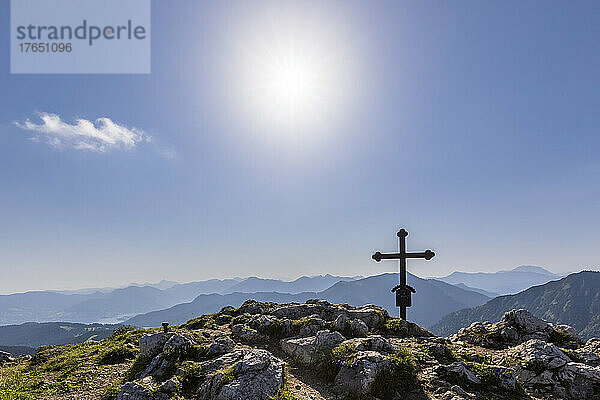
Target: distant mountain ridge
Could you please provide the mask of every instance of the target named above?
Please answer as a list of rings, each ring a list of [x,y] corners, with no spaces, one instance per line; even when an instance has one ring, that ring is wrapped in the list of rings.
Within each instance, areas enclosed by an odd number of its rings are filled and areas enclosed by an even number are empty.
[[[246,300],[251,299],[266,302],[297,302],[302,303],[310,299],[321,299],[336,303],[347,303],[353,305],[377,304],[387,309],[391,315],[396,315],[395,298],[390,289],[397,284],[397,274],[383,274],[352,281],[339,281],[327,289],[320,292],[306,292],[294,294],[271,292],[215,294],[204,294],[199,296],[191,302],[176,305],[167,309],[154,311],[136,316],[124,322],[136,326],[159,326],[162,321],[167,321],[172,324],[181,324],[196,315],[216,312],[226,305],[239,306]],[[408,309],[408,319],[424,326],[432,325],[449,312],[486,303],[490,298],[479,293],[459,288],[453,285],[432,279],[423,279],[408,273],[407,282],[417,290],[413,300],[413,307]]]
[[[284,281],[273,279],[266,279],[255,277],[250,277],[232,286],[223,292],[223,294],[240,292],[245,293],[266,292],[293,293],[300,293],[310,291],[318,292],[326,289],[340,281],[351,281],[364,278],[362,276],[348,277],[343,277],[328,274],[310,277],[304,276],[292,281]]]
[[[454,333],[463,326],[467,326],[476,321],[497,321],[507,310],[523,308],[540,318],[558,324],[568,324],[575,328],[584,339],[595,336],[600,337],[600,271],[585,271],[569,275],[565,278],[529,288],[517,294],[501,296],[493,299],[483,305],[453,312],[443,318],[430,329],[436,334],[444,336]]]
[[[463,283],[458,283],[453,285],[466,290],[474,291],[478,293],[482,294],[491,298],[497,297],[500,295],[497,293],[495,293],[487,291],[483,289],[471,287],[466,285]]]
[[[328,275],[302,277],[290,282],[271,279],[253,278],[214,279],[203,281],[184,283],[164,281],[148,286],[132,285],[124,288],[110,289],[86,289],[71,291],[41,291],[0,295],[0,325],[11,325],[34,321],[41,322],[67,321],[77,323],[118,323],[135,315],[169,307],[174,305],[191,301],[200,294],[265,291],[279,291],[292,294],[307,291],[320,291],[341,280],[351,280],[357,278]]]
[[[510,294],[515,294],[533,286],[544,284],[550,281],[561,279],[565,275],[556,274],[537,266],[520,266],[513,269],[489,273],[481,272],[476,273],[460,272],[454,272],[446,277],[434,278],[452,284],[462,284],[474,289],[481,289],[490,293],[495,293],[499,295]]]

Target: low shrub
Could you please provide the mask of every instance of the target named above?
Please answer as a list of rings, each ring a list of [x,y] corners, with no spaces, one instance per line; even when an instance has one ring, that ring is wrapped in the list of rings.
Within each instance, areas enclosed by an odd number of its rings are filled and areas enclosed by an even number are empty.
[[[189,361],[185,361],[180,367],[182,373],[179,377],[182,384],[183,393],[190,394],[190,395],[194,394],[198,386],[204,377],[204,373],[201,364],[196,362]]]
[[[492,367],[483,363],[477,363],[476,362],[467,364],[467,367],[481,380],[482,384],[492,386],[496,386],[501,382],[500,374],[500,370]]]
[[[397,393],[401,393],[413,389],[418,383],[415,372],[415,361],[408,351],[404,348],[400,347],[399,349],[388,357],[390,364],[390,368],[379,372],[376,377],[372,388],[372,392],[375,397],[386,399],[394,398]]]
[[[567,332],[563,330],[559,329],[555,329],[550,333],[549,337],[549,341],[554,344],[560,346],[561,346],[572,341],[573,337]]]
[[[134,381],[139,374],[144,371],[150,362],[152,357],[142,356],[138,356],[134,362],[131,366],[127,371],[124,378],[126,382]]]
[[[243,324],[249,321],[250,317],[250,316],[246,314],[242,314],[234,317],[232,319],[230,323],[231,327],[232,326],[240,324]]]
[[[279,339],[283,337],[285,333],[285,328],[283,322],[279,319],[274,319],[270,324],[266,325],[260,325],[257,330],[260,333],[267,336],[267,337],[275,339]]]
[[[323,380],[330,382],[333,382],[340,370],[344,362],[352,362],[356,355],[357,351],[354,345],[349,343],[344,343],[332,349],[326,349],[321,351],[317,354],[316,361],[314,364],[316,370]]]
[[[102,353],[98,361],[98,364],[103,365],[107,365],[120,364],[128,360],[135,359],[138,353],[138,350],[123,346],[116,346],[110,348]]]
[[[205,329],[212,329],[216,327],[212,313],[208,315],[203,315],[199,317],[191,319],[185,323],[185,327],[190,330]]]
[[[401,319],[397,318],[393,318],[389,317],[384,324],[384,329],[385,333],[395,336],[402,337],[407,337],[409,334],[407,325],[405,321]]]

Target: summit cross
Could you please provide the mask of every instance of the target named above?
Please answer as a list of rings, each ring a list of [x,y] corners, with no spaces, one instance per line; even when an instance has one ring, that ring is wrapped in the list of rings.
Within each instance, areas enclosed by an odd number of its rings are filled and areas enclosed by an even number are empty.
[[[409,258],[422,258],[426,260],[429,260],[435,256],[434,252],[430,250],[420,252],[406,253],[406,237],[408,236],[408,232],[404,229],[400,229],[397,233],[399,240],[399,252],[383,254],[378,252],[372,255],[372,259],[378,262],[387,259],[399,259],[399,277],[400,283],[391,290],[396,293],[396,306],[400,308],[400,317],[406,321],[406,307],[410,307],[412,305],[411,298],[411,294],[416,292],[414,288],[406,284],[406,260]]]

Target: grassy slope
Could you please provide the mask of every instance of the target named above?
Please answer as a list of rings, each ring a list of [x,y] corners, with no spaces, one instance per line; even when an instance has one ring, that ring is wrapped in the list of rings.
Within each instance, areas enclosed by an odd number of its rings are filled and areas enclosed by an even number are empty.
[[[138,345],[140,337],[150,330],[129,330],[121,329],[106,340],[72,345],[43,347],[31,360],[21,359],[18,363],[0,368],[0,400],[44,399],[49,400],[89,400],[112,399],[120,386],[144,368],[148,361],[138,356],[139,350]],[[428,385],[431,369],[441,362],[445,364],[458,360],[466,363],[484,383],[476,388],[480,397],[491,400],[531,399],[519,391],[497,393],[496,376],[491,375],[486,356],[477,357],[477,364],[472,361],[479,350],[494,354],[503,352],[474,348],[468,345],[449,348],[440,361],[430,354],[428,344],[412,338],[400,339],[394,327],[398,320],[390,317],[380,333],[395,337],[390,340],[398,346],[398,351],[388,356],[391,364],[390,368],[378,376],[372,394],[380,398],[391,398],[392,393],[410,390],[419,394],[418,398],[426,398],[426,392],[432,388]],[[295,367],[314,374],[318,381],[316,386],[329,385],[343,363],[352,361],[356,353],[356,347],[346,344],[324,352],[316,363],[310,367],[295,365],[292,359],[284,355],[281,356]],[[213,314],[190,320],[185,326],[172,328],[177,331],[184,330],[202,347],[209,341],[205,336],[216,327],[219,332],[227,331],[229,325],[241,316],[236,316],[229,322],[217,326]],[[177,364],[184,371],[181,380],[184,384],[185,398],[195,398],[195,391],[185,394],[186,379],[198,377],[200,373],[198,355],[192,360],[178,358]],[[272,400],[299,400],[306,397],[292,391],[298,388],[287,384]],[[270,330],[271,340],[267,346],[280,352],[277,330]],[[292,325],[299,329],[310,321],[310,317],[294,321]],[[359,397],[351,396],[347,399],[374,400],[373,396]],[[309,398],[332,400],[338,396],[314,397]],[[173,398],[184,399],[177,395]],[[429,399],[433,394],[428,392]]]
[[[138,352],[138,345],[139,339],[147,330],[136,330],[117,333],[101,343],[92,341],[80,344],[60,346],[47,346],[40,348],[39,352],[30,360],[21,359],[18,363],[0,368],[0,400],[53,399],[99,398],[119,384],[132,364]]]

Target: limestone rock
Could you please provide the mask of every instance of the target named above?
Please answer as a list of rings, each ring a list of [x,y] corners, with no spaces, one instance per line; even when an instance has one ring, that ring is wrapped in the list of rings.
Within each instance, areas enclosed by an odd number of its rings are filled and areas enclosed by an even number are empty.
[[[114,400],[153,400],[152,392],[143,386],[137,383],[133,382],[128,382],[121,387]]]
[[[356,319],[352,321],[350,328],[353,336],[356,337],[365,337],[368,335],[369,329],[367,325],[360,319]]]
[[[572,398],[579,399],[595,399],[600,391],[600,370],[598,367],[594,367],[579,363],[570,362],[558,372],[558,377],[562,384],[567,387],[568,392]]]
[[[251,317],[247,323],[249,327],[258,331],[262,330],[278,322],[279,322],[278,318],[270,315],[256,314]]]
[[[528,311],[524,309],[520,309],[518,310],[512,310],[505,313],[501,321],[510,326],[512,326],[526,333],[532,333],[548,331],[552,330],[552,325],[534,316]]]
[[[576,330],[572,327],[570,325],[562,324],[558,324],[560,325],[555,325],[553,326],[554,330],[561,331],[569,335],[573,341],[581,342],[580,341],[580,340]]]
[[[178,392],[181,388],[182,387],[181,383],[177,377],[172,377],[164,382],[160,387],[160,390],[165,393],[169,394],[173,394]]]
[[[244,400],[248,399],[267,400],[276,394],[279,389],[283,386],[284,372],[284,362],[274,356],[266,350],[258,349],[252,349],[234,368],[235,379],[232,381],[223,385],[215,399],[218,400]]]
[[[267,340],[268,338],[260,333],[256,330],[251,328],[245,324],[236,324],[231,328],[232,336],[237,339],[245,343],[251,344],[255,344],[263,342]]]
[[[512,355],[525,363],[526,369],[556,369],[565,365],[571,361],[568,356],[555,345],[536,339],[532,339],[516,347],[509,352]]]
[[[293,357],[300,363],[309,364],[315,361],[319,351],[325,349],[331,349],[344,342],[345,338],[338,332],[331,332],[327,330],[317,332],[315,336],[311,337],[291,339],[284,339],[280,341],[281,348],[284,352]]]
[[[223,354],[230,352],[234,349],[235,343],[229,336],[222,336],[217,338],[212,342],[207,350],[206,355],[210,357]]]
[[[474,322],[469,327],[460,329],[457,334],[453,335],[450,339],[454,342],[464,342],[478,345],[489,348],[494,348],[499,349],[517,345],[532,339],[537,339],[545,341],[554,341],[558,340],[562,342],[566,341],[570,343],[561,343],[561,345],[569,347],[576,346],[579,341],[573,328],[567,325],[560,325],[556,326],[532,315],[529,311],[523,309],[507,311],[501,321],[495,323],[485,322]]]
[[[441,377],[444,378],[449,378],[452,380],[469,384],[479,384],[481,383],[480,379],[475,376],[462,362],[454,362],[448,365],[439,365],[435,372]]]
[[[161,352],[165,344],[175,333],[169,332],[165,333],[160,331],[160,333],[146,334],[140,338],[139,343],[140,353],[140,357],[151,358],[155,356]]]
[[[390,362],[388,358],[378,352],[372,351],[360,351],[357,355],[355,360],[350,363],[343,363],[339,372],[335,378],[335,386],[340,392],[351,393],[366,394],[370,392],[372,385],[380,371],[390,368]]]
[[[344,332],[349,326],[348,318],[347,318],[346,314],[340,314],[335,320],[332,325],[332,329],[339,332]]]
[[[173,334],[166,342],[163,347],[163,353],[171,355],[184,355],[188,353],[192,350],[194,343],[189,337],[184,335],[178,334]]]
[[[268,310],[268,307],[266,303],[262,303],[255,300],[248,300],[239,308],[238,313],[241,314],[246,313],[254,315],[255,314],[266,314]]]
[[[403,337],[433,337],[434,335],[430,332],[422,328],[416,324],[403,319],[395,318],[389,320],[388,323],[389,328],[388,329],[388,334],[394,336]]]
[[[516,389],[516,376],[514,370],[510,368],[502,366],[498,366],[493,365],[486,367],[491,370],[493,375],[498,378],[498,385],[501,389],[512,390]]]
[[[10,353],[2,351],[0,351],[0,365],[4,364],[5,363],[13,361],[14,359],[12,358]]]
[[[379,335],[373,335],[366,338],[357,338],[344,341],[343,344],[352,344],[357,351],[375,351],[379,352],[390,353],[396,350],[398,348],[391,341]]]
[[[159,380],[163,380],[168,378],[170,372],[172,372],[174,365],[164,354],[165,353],[160,353],[152,359],[144,371],[140,374],[139,378],[153,377]]]

